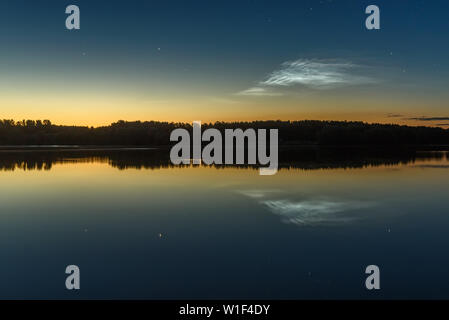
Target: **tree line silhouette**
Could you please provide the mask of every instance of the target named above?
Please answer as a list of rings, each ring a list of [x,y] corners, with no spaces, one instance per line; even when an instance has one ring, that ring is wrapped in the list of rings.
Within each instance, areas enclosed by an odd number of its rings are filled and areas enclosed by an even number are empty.
[[[222,132],[226,129],[279,129],[279,144],[284,145],[308,144],[323,145],[402,145],[449,144],[449,129],[420,126],[416,127],[392,124],[371,124],[353,121],[320,121],[316,120],[284,121],[224,122],[206,123],[202,125],[202,129],[215,128]],[[20,121],[8,120],[0,120],[0,145],[110,145],[163,146],[172,144],[169,139],[171,131],[177,128],[184,128],[192,132],[192,125],[188,123],[147,121],[118,121],[108,126],[93,127],[56,125],[47,120],[24,120]]]
[[[67,148],[63,149],[46,149],[29,152],[25,150],[0,150],[0,171],[8,171],[21,170],[25,171],[36,170],[51,170],[54,164],[83,163],[106,163],[119,170],[134,169],[144,169],[155,170],[165,168],[176,167],[170,162],[168,148],[148,149],[131,149],[117,148],[113,149],[85,148]],[[418,151],[414,148],[404,147],[380,147],[376,148],[360,147],[335,147],[304,146],[300,147],[282,148],[279,153],[279,170],[289,170],[293,169],[308,170],[344,168],[359,168],[383,166],[394,166],[400,164],[408,164],[417,161],[421,162],[447,159],[449,151],[445,150],[437,151],[426,151],[424,147]],[[259,165],[210,165],[218,169],[225,169],[231,167],[245,169],[258,169]],[[184,167],[189,167],[192,165],[180,165]]]

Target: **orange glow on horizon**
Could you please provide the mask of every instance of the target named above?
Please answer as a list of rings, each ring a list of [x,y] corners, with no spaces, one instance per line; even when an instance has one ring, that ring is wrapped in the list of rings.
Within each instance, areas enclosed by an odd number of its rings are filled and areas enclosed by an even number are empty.
[[[420,117],[424,112],[417,101],[414,105],[405,102],[369,101],[365,102],[342,98],[338,101],[318,100],[295,101],[281,98],[274,100],[256,100],[222,99],[205,97],[201,98],[175,98],[171,100],[146,100],[128,96],[78,96],[63,98],[58,95],[52,96],[22,97],[14,96],[5,96],[0,100],[1,118],[19,121],[23,119],[38,120],[49,119],[53,124],[64,125],[91,126],[97,127],[109,125],[119,120],[132,121],[154,121],[191,123],[197,120],[206,123],[220,121],[227,122],[265,120],[312,120],[361,121],[369,123],[377,123],[419,126],[440,126],[444,128],[449,127],[442,121],[437,122],[412,120],[409,118]],[[435,116],[441,115],[438,111],[442,107],[435,102],[435,111],[431,113]]]

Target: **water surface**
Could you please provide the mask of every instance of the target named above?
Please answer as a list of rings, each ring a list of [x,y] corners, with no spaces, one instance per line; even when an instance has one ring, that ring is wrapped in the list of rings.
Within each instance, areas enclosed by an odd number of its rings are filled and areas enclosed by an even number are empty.
[[[301,152],[301,157],[282,161],[282,167],[275,176],[260,176],[257,168],[243,167],[172,166],[154,150],[88,151],[9,151],[2,152],[0,162],[0,298],[149,298],[153,299],[230,298],[310,299],[327,298],[449,298],[449,258],[447,252],[449,241],[449,164],[446,151],[422,152],[386,156],[382,153],[358,156],[338,151]],[[373,292],[365,289],[365,267],[371,264],[379,265],[381,272],[381,290]],[[65,267],[71,263],[81,268],[81,291],[65,290]]]

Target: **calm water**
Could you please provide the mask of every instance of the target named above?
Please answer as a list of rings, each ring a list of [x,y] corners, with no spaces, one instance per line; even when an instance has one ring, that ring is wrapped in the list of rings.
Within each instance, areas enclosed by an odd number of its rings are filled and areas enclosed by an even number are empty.
[[[152,150],[110,152],[106,150],[100,154],[81,155],[75,152],[6,152],[0,155],[0,298],[187,298],[449,298],[449,165],[446,152],[433,152],[385,158],[378,155],[367,158],[316,154],[292,161],[295,165],[282,169],[274,176],[260,176],[255,168],[171,167],[154,155]],[[377,264],[381,271],[381,290],[374,292],[365,290],[365,266]],[[65,267],[71,263],[81,268],[81,291],[65,290]]]

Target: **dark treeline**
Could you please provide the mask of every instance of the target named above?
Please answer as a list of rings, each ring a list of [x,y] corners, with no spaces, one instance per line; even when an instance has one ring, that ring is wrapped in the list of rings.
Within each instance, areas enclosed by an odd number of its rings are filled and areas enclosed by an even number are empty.
[[[414,145],[437,144],[449,144],[449,129],[430,127],[415,127],[390,124],[369,124],[361,122],[339,121],[324,121],[305,120],[301,121],[264,121],[242,122],[219,122],[203,124],[202,130],[213,127],[220,130],[240,128],[244,130],[248,128],[261,129],[279,129],[279,141],[281,145],[298,144],[341,145],[390,145],[407,144]],[[0,145],[137,145],[156,146],[169,145],[170,132],[177,128],[193,129],[190,123],[174,123],[150,121],[137,121],[131,122],[119,121],[108,126],[96,127],[70,126],[54,125],[48,120],[25,120],[16,122],[12,120],[0,120]]]
[[[0,171],[28,170],[51,170],[54,164],[81,163],[106,163],[119,170],[132,169],[157,169],[175,167],[170,163],[168,148],[150,149],[126,149],[122,148],[108,149],[87,148],[59,149],[52,150],[43,148],[43,150],[0,150]],[[386,148],[350,147],[329,147],[306,146],[302,147],[284,147],[279,150],[279,170],[297,169],[308,170],[344,168],[360,168],[382,166],[395,166],[399,164],[409,164],[418,161],[430,161],[447,159],[449,150],[433,151],[417,150],[413,148],[403,147]],[[243,169],[247,168],[258,169],[258,165],[212,165],[218,169],[225,169],[230,167]],[[191,165],[181,165],[187,167]]]

